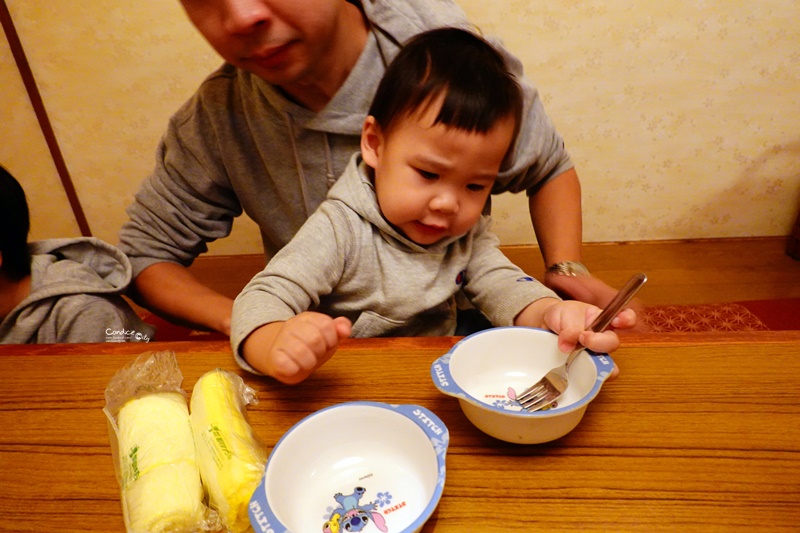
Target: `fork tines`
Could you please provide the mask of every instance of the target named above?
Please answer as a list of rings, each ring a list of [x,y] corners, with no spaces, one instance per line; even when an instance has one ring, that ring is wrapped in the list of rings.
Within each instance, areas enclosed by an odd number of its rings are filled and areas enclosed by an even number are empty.
[[[543,379],[523,392],[522,394],[518,395],[516,399],[525,410],[536,410],[549,404],[560,396],[561,392],[547,379]]]

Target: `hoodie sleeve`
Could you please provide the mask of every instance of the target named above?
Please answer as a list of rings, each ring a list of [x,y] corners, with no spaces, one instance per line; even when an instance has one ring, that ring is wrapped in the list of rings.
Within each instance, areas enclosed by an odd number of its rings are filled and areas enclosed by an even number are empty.
[[[283,321],[319,305],[321,297],[331,293],[341,279],[353,255],[352,249],[353,233],[344,213],[337,202],[325,201],[300,229],[293,239],[272,258],[262,272],[258,273],[235,299],[231,325],[231,344],[236,361],[243,369],[257,373],[240,355],[240,344],[258,327],[277,321]]]
[[[156,163],[154,171],[142,184],[127,212],[129,219],[120,230],[120,249],[130,258],[134,277],[147,267],[158,262],[172,262],[188,266],[199,255],[207,251],[207,243],[229,235],[235,218],[242,214],[242,207],[227,178],[227,172],[220,158],[213,124],[204,112],[202,99],[198,93],[173,116],[156,152]]]
[[[495,326],[508,326],[513,325],[514,318],[529,304],[541,298],[559,298],[554,292],[532,277],[528,275],[508,259],[500,250],[498,237],[488,230],[489,221],[485,216],[478,227],[473,245],[473,251],[467,270],[464,292],[473,304],[484,313]]]

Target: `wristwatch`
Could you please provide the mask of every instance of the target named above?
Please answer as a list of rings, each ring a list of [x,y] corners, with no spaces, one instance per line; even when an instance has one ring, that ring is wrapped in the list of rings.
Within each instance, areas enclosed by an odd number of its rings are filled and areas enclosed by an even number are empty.
[[[550,266],[546,269],[546,273],[550,273],[558,275],[575,276],[584,276],[590,274],[587,268],[582,263],[575,261],[564,261],[562,262],[556,263]]]

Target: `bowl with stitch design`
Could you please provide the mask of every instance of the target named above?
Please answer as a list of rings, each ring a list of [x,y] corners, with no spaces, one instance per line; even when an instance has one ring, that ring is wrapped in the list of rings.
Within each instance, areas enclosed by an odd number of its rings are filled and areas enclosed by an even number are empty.
[[[419,532],[435,509],[444,490],[446,452],[449,442],[449,430],[434,413],[419,405],[394,405],[376,402],[358,401],[337,404],[308,415],[289,429],[274,447],[267,461],[264,474],[250,501],[249,510],[251,524],[256,532],[268,531],[341,533],[356,532]]]
[[[486,434],[507,442],[522,444],[536,444],[552,441],[562,437],[578,426],[588,406],[598,395],[603,384],[614,368],[614,362],[608,354],[600,354],[585,350],[576,357],[569,369],[569,383],[565,393],[546,409],[532,412],[524,410],[516,399],[527,388],[539,381],[549,370],[564,363],[568,354],[559,351],[556,334],[544,329],[521,327],[498,327],[481,331],[464,338],[431,364],[431,377],[437,388],[443,393],[457,398],[463,412],[470,422]]]

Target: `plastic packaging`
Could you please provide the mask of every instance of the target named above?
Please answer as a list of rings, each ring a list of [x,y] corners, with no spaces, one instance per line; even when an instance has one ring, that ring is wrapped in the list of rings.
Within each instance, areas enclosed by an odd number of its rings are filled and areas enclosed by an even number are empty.
[[[116,474],[121,488],[124,519],[128,533],[186,533],[216,529],[213,516],[203,502],[203,491],[185,393],[179,388],[183,379],[173,352],[157,352],[143,355],[116,373],[105,390],[106,405],[104,409],[107,418]]]
[[[246,418],[246,406],[257,402],[254,391],[237,375],[221,369],[215,369],[204,374],[194,386],[191,399],[191,421],[202,479],[209,496],[209,505],[218,512],[220,519],[229,532],[238,533],[250,530],[248,504],[263,475],[267,452],[256,438]]]

